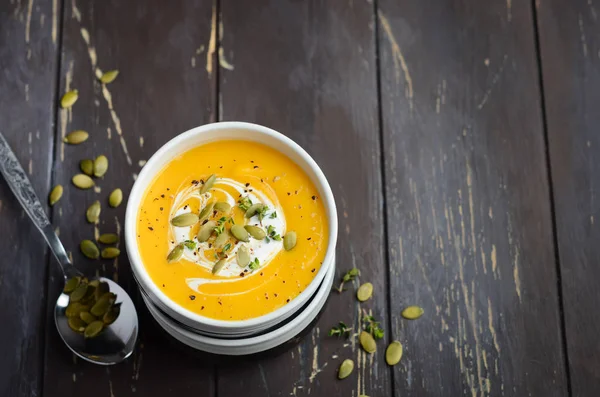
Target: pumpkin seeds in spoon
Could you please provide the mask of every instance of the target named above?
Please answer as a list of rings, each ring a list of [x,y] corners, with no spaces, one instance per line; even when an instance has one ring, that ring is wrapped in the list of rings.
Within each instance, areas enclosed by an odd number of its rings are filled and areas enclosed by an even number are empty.
[[[103,322],[107,325],[112,324],[116,319],[120,313],[120,308],[117,306],[113,306],[106,312],[102,318]]]
[[[258,226],[252,225],[245,225],[244,227],[247,232],[255,239],[260,240],[264,239],[267,235],[264,229]]]
[[[63,289],[63,293],[69,294],[75,290],[79,284],[81,279],[82,278],[77,276],[71,278],[67,280]]]
[[[69,317],[68,320],[68,324],[71,329],[76,332],[81,333],[85,330],[87,325],[81,318],[77,317]]]
[[[89,324],[97,320],[97,318],[93,315],[86,311],[83,311],[79,313],[80,318],[87,324]]]
[[[98,223],[99,218],[101,211],[101,206],[99,201],[95,201],[92,205],[90,205],[86,212],[86,218],[89,223],[93,223],[94,224]]]
[[[96,336],[102,331],[104,327],[104,323],[101,321],[95,321],[85,327],[84,333],[84,337],[87,338],[92,338]]]
[[[172,219],[171,222],[172,225],[178,227],[184,227],[191,226],[198,222],[199,219],[197,214],[191,213],[186,213],[177,216]]]
[[[240,225],[233,225],[230,230],[232,235],[239,241],[248,242],[249,240],[249,234],[247,230],[246,232],[246,229]]]
[[[200,194],[203,194],[209,191],[213,186],[216,180],[216,178],[215,174],[212,174],[205,182],[200,189]]]
[[[77,302],[81,300],[86,294],[88,289],[88,287],[87,283],[82,283],[71,293],[70,297],[69,302]]]
[[[62,185],[56,185],[52,190],[49,196],[49,202],[50,206],[52,206],[58,202],[61,198],[63,193],[63,189]]]

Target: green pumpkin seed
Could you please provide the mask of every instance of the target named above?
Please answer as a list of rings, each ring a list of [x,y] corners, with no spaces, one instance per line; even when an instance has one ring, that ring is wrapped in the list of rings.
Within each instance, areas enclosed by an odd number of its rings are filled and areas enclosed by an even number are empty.
[[[198,242],[206,242],[210,237],[214,231],[214,229],[217,225],[218,224],[214,221],[209,221],[200,227],[200,228],[197,235]]]
[[[68,324],[71,329],[76,332],[81,333],[85,330],[87,325],[81,318],[77,317],[69,317],[68,320]]]
[[[223,248],[224,245],[228,242],[231,237],[231,234],[226,230],[216,237],[214,244],[215,248]]]
[[[87,258],[94,259],[98,259],[100,254],[98,247],[90,240],[83,240],[80,244],[80,248],[82,252]]]
[[[200,189],[200,194],[203,194],[209,191],[213,186],[216,180],[216,175],[214,174],[212,174],[205,182]]]
[[[93,223],[94,224],[98,223],[100,214],[101,212],[101,206],[99,201],[95,201],[92,205],[89,206],[86,212],[86,218],[89,223]]]
[[[238,249],[236,253],[236,255],[237,263],[240,268],[244,268],[249,264],[251,259],[249,250],[248,249],[245,245],[241,245]]]
[[[79,284],[81,279],[81,277],[76,276],[67,280],[63,289],[63,293],[69,294],[75,290]]]
[[[202,210],[199,215],[199,219],[200,221],[204,221],[207,218],[212,214],[215,203],[213,202],[208,204],[202,209]]]
[[[61,107],[64,108],[69,108],[77,101],[78,97],[78,91],[77,89],[66,92],[61,99]]]
[[[102,83],[107,84],[108,84],[114,81],[117,77],[120,71],[116,70],[111,70],[102,74],[102,75],[99,79]]]
[[[264,204],[260,203],[256,203],[256,204],[251,205],[246,212],[245,215],[246,218],[249,219],[253,217],[255,215],[264,207]]]
[[[83,311],[79,313],[80,318],[87,324],[89,324],[97,320],[97,318],[93,315],[86,311]]]
[[[94,186],[94,182],[88,175],[82,174],[76,174],[72,179],[72,183],[77,187],[81,189],[88,189]]]
[[[67,307],[65,311],[65,315],[70,318],[73,317],[79,317],[79,313],[82,311],[86,311],[90,310],[88,305],[84,305],[79,302],[70,302]]]
[[[353,372],[354,366],[354,362],[350,359],[345,359],[341,364],[338,371],[338,379],[343,379],[347,377]]]
[[[89,176],[93,176],[94,168],[94,164],[93,160],[89,159],[85,159],[80,161],[80,168],[83,173]]]
[[[121,251],[117,248],[113,247],[107,247],[102,250],[101,254],[102,258],[107,259],[113,259],[119,256]]]
[[[49,202],[50,206],[52,206],[58,202],[61,198],[63,193],[63,189],[62,185],[56,185],[52,190],[49,196]]]
[[[184,227],[191,226],[198,222],[199,219],[197,214],[191,213],[185,213],[175,217],[171,220],[171,224],[174,226],[179,227]]]
[[[168,263],[171,263],[176,262],[182,257],[184,249],[184,245],[182,244],[178,244],[169,254],[167,258]]]
[[[372,353],[376,351],[376,344],[375,340],[371,334],[365,331],[362,331],[359,337],[360,343],[364,350],[368,353]]]
[[[373,286],[372,284],[367,282],[363,284],[358,288],[357,293],[357,299],[362,302],[363,302],[371,298],[373,291]]]
[[[107,233],[100,235],[98,238],[98,242],[102,243],[103,244],[114,244],[118,242],[120,237],[116,234],[112,233]]]
[[[101,332],[104,327],[104,323],[101,321],[95,321],[85,327],[84,333],[84,337],[87,338],[92,338],[96,336]]]
[[[221,212],[227,213],[231,210],[231,206],[229,203],[225,202],[218,202],[214,204],[214,209]]]
[[[288,231],[290,232],[287,232],[283,239],[283,245],[285,250],[288,251],[292,250],[296,245],[297,239],[297,237],[296,232],[292,231]]]
[[[387,347],[385,357],[387,365],[393,366],[397,364],[401,359],[403,352],[403,347],[399,341],[394,341]]]
[[[103,316],[110,308],[114,302],[114,297],[113,299],[114,294],[112,295],[106,294],[94,304],[90,310],[91,314],[97,317]]]
[[[246,232],[246,229],[240,225],[233,225],[230,230],[231,234],[238,240],[240,241],[247,242],[249,241],[249,234],[247,230]]]
[[[226,264],[226,260],[225,259],[221,259],[213,266],[212,273],[214,275],[219,273],[225,265]]]
[[[87,284],[90,286],[95,288],[99,286],[100,282],[98,279],[96,279],[91,281]]]
[[[108,160],[106,156],[104,155],[99,155],[94,161],[94,176],[95,176],[99,178],[104,176],[107,171],[108,167]]]
[[[88,289],[88,285],[86,284],[80,284],[70,295],[70,302],[77,302],[84,298],[86,294]]]
[[[108,283],[104,282],[100,282],[99,284],[94,291],[95,299],[97,301],[99,300],[109,292],[109,287]]]
[[[95,290],[96,288],[88,284],[88,287],[86,292],[84,296],[80,301],[80,303],[87,305],[91,305],[94,303],[95,297]]]
[[[402,317],[409,320],[415,320],[419,318],[423,315],[424,311],[421,307],[417,306],[407,306],[401,313]]]
[[[120,313],[120,307],[116,306],[113,306],[105,313],[102,319],[105,324],[107,325],[111,324],[116,320]]]
[[[267,235],[264,229],[258,226],[250,225],[245,225],[244,227],[247,232],[255,239],[260,240],[264,239]]]
[[[88,132],[87,132],[83,130],[77,130],[68,134],[64,137],[63,142],[66,143],[73,145],[77,145],[82,143],[86,141],[87,140],[89,136]]]
[[[121,203],[123,198],[123,194],[121,189],[117,188],[109,195],[109,205],[114,208],[118,207]]]

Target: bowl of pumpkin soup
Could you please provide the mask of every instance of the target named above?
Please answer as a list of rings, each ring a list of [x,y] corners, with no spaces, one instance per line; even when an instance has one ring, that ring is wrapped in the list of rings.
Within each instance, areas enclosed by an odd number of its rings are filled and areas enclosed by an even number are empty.
[[[237,122],[222,122],[197,127],[174,138],[157,151],[144,166],[135,183],[128,201],[125,225],[126,242],[134,276],[146,299],[168,316],[201,334],[236,337],[249,336],[273,327],[291,317],[313,297],[325,276],[334,266],[334,256],[337,237],[337,218],[334,198],[325,176],[313,159],[298,145],[284,135],[265,127],[254,124]]]

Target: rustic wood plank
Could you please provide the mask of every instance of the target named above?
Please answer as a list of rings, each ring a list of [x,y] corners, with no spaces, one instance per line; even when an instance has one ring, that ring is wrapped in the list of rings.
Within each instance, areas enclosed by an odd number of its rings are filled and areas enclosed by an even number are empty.
[[[595,224],[600,208],[597,202],[597,187],[600,182],[600,167],[596,161],[600,148],[598,104],[600,99],[600,38],[599,7],[591,1],[581,0],[567,3],[556,1],[539,1],[537,7],[538,29],[546,110],[547,129],[554,197],[558,248],[560,265],[566,337],[573,396],[595,395],[600,389],[600,347],[597,342],[597,337],[600,333],[600,319],[594,314],[600,302],[600,292],[597,286],[600,270],[596,264],[600,251],[598,247],[600,232]]]
[[[119,231],[124,218],[125,204],[116,209],[108,208],[107,198],[111,190],[119,186],[127,197],[137,172],[155,150],[173,136],[193,127],[211,121],[214,95],[210,76],[206,71],[207,48],[211,33],[212,4],[198,0],[187,0],[165,4],[162,0],[127,2],[117,0],[77,1],[66,1],[63,32],[63,53],[61,66],[60,93],[73,88],[79,89],[79,99],[71,110],[61,110],[58,115],[55,180],[67,186],[64,197],[56,212],[54,222],[67,249],[72,252],[76,266],[87,272],[96,272],[112,277],[133,295],[140,315],[140,341],[134,356],[126,362],[115,367],[105,368],[75,360],[59,339],[51,318],[51,306],[60,288],[60,276],[54,267],[48,284],[49,298],[44,395],[49,397],[66,395],[117,396],[137,394],[146,396],[187,395],[191,392],[213,395],[214,369],[210,363],[205,369],[202,362],[174,350],[151,319],[136,290],[125,252],[115,261],[88,261],[81,254],[77,246],[82,239],[94,237],[95,227],[85,222],[85,210],[94,200],[100,200],[103,206],[99,228],[102,233]],[[75,190],[69,180],[78,170],[78,164],[81,159],[94,157],[104,153],[109,159],[109,172],[98,184],[101,192]],[[82,145],[66,147],[61,143],[61,137],[75,128],[90,131],[90,139]],[[121,73],[112,84],[102,87],[95,79],[97,69],[105,70],[118,69]]]
[[[326,4],[319,2],[281,0],[242,2],[225,0],[221,2],[222,36],[220,80],[222,119],[252,121],[271,127],[289,136],[306,149],[318,162],[329,179],[337,201],[340,223],[337,256],[337,280],[354,265],[361,269],[361,282],[370,281],[375,285],[375,299],[359,306],[354,295],[354,287],[340,295],[333,291],[325,312],[315,328],[295,349],[273,358],[266,358],[232,367],[219,367],[218,396],[253,395],[301,396],[306,395],[389,395],[391,387],[389,373],[383,358],[384,341],[380,342],[378,353],[369,357],[354,343],[327,337],[328,330],[340,320],[358,329],[361,321],[361,307],[372,311],[374,316],[387,324],[386,269],[384,250],[380,148],[378,126],[374,18],[374,6],[366,2],[333,1]],[[353,374],[343,382],[336,379],[338,366],[344,358],[353,358],[357,366]]]
[[[53,139],[53,102],[55,91],[57,56],[56,35],[59,15],[57,2],[19,1],[5,1],[0,3],[0,124],[0,131],[6,137],[29,176],[38,195],[45,205],[50,186]],[[41,392],[44,342],[47,253],[44,240],[22,210],[5,182],[0,180],[0,251],[2,255],[0,262],[0,318],[0,396],[38,396]]]
[[[419,2],[380,0],[378,17],[385,158],[385,173],[391,272],[393,335],[405,345],[404,357],[393,373],[396,395],[516,395],[564,396],[567,388],[561,333],[556,269],[537,70],[531,4],[525,1],[423,1]],[[403,307],[414,303],[425,308],[425,316],[413,323],[398,316]]]

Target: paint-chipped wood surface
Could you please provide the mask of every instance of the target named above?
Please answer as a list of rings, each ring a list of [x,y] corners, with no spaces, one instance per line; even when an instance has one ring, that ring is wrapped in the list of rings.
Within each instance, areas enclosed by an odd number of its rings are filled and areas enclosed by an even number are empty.
[[[73,358],[56,333],[51,313],[62,282],[55,262],[4,182],[0,182],[0,396],[136,396],[196,395],[207,396],[459,396],[594,396],[600,388],[600,353],[597,342],[600,325],[594,309],[600,304],[597,283],[594,182],[600,170],[594,164],[600,72],[598,15],[593,1],[390,1],[198,0],[164,1],[5,0],[0,6],[0,130],[12,145],[44,203],[53,183],[66,186],[61,202],[47,211],[78,268],[114,278],[132,294],[140,313],[141,336],[134,356],[121,365],[103,369]],[[232,362],[186,354],[174,347],[153,322],[136,291],[124,249],[118,260],[91,262],[81,256],[77,243],[100,232],[120,232],[125,208],[109,209],[106,197],[117,186],[127,195],[137,174],[154,151],[172,137],[192,127],[217,120],[242,120],[263,124],[283,132],[304,147],[322,167],[336,196],[340,223],[336,280],[354,265],[362,270],[358,281],[341,294],[333,292],[318,322],[290,350]],[[381,321],[386,334],[375,355],[364,354],[355,339],[328,338],[327,331],[340,320],[359,330],[364,309]],[[81,159],[107,155],[110,169],[94,191],[78,191],[69,182]],[[405,346],[401,363],[392,369],[385,364],[384,346],[396,338]],[[90,131],[90,140],[79,147],[65,146],[61,137],[76,128]],[[359,305],[353,295],[357,284],[366,280],[375,284],[374,298]],[[57,108],[57,99],[68,89],[79,89],[79,100],[70,111]],[[102,203],[101,223],[96,227],[85,222],[84,211],[96,199]],[[415,322],[402,319],[399,312],[411,303],[424,307],[424,316]],[[354,373],[342,382],[336,379],[338,365],[347,357],[357,362]],[[121,72],[113,84],[101,85],[96,76],[114,68]]]

